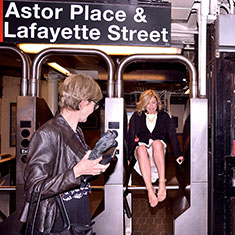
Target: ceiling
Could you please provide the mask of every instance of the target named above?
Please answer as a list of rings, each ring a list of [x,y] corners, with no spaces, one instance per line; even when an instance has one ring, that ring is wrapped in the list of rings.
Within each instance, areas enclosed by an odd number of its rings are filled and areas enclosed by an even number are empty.
[[[182,95],[188,87],[188,75],[185,67],[179,63],[167,63],[140,62],[129,65],[126,69],[124,75],[124,92],[127,93],[142,90],[146,88],[152,88],[158,90],[165,90],[174,93],[178,93]],[[196,10],[198,1],[190,0],[170,0],[172,8],[171,15],[171,44],[182,49],[182,54],[192,61],[194,64],[195,56],[195,39],[198,33],[197,24],[197,14]],[[56,62],[70,70],[71,72],[88,71],[92,72],[93,74],[97,74],[100,83],[103,89],[106,89],[107,80],[107,71],[106,64],[99,58],[95,56],[51,56],[47,60]],[[20,59],[16,57],[14,53],[1,50],[0,53],[0,72],[2,76],[6,75],[11,76],[21,76],[21,63]],[[51,70],[48,66],[44,66],[42,72],[42,79],[46,79]],[[116,65],[119,63],[122,57],[112,56],[113,60]],[[30,55],[30,56],[33,61],[34,55]],[[155,1],[143,1],[147,3]],[[120,2],[130,2],[128,1],[117,1]]]

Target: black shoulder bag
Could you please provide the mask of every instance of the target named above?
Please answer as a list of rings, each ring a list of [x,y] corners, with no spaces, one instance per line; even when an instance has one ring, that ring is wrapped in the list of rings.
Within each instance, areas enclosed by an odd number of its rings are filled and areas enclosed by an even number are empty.
[[[61,214],[62,220],[64,224],[63,229],[62,231],[53,233],[49,233],[48,235],[91,235],[93,234],[92,229],[92,223],[88,225],[71,224],[68,215],[63,201],[60,196],[61,195],[56,195],[55,198]],[[33,208],[33,201],[35,193],[35,189],[36,185],[34,185],[33,191],[31,195],[28,212],[27,217],[25,233],[25,235],[33,235],[34,233],[34,228],[37,215],[40,204],[42,192],[43,189],[46,181],[44,181],[41,186],[39,190],[39,191],[34,212],[34,214],[32,210]],[[31,228],[31,233],[29,229],[30,228],[29,223],[30,225],[30,217],[31,213],[33,216]]]

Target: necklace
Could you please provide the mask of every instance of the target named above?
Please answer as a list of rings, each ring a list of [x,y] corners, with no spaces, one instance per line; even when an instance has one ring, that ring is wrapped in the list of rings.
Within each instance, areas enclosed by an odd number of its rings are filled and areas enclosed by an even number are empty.
[[[146,114],[147,120],[152,123],[153,121],[154,123],[157,117],[157,114]]]

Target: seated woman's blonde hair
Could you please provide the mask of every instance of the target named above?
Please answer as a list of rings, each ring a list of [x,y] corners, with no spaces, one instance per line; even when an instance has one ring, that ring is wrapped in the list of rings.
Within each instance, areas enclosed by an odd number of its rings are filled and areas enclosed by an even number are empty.
[[[157,101],[157,111],[163,110],[162,109],[163,107],[160,96],[159,97],[158,93],[153,90],[149,89],[151,90],[147,90],[143,92],[140,96],[139,102],[136,103],[136,108],[138,113],[142,113],[140,112],[145,111],[146,106],[149,102],[152,97],[155,97]]]
[[[103,96],[100,87],[96,81],[92,78],[89,76],[82,74],[75,74],[66,78],[60,87],[59,92],[60,99],[59,101],[59,105],[60,109],[62,109],[66,108],[72,110],[79,110],[79,103],[83,100],[92,100],[96,102],[99,102],[102,98]]]

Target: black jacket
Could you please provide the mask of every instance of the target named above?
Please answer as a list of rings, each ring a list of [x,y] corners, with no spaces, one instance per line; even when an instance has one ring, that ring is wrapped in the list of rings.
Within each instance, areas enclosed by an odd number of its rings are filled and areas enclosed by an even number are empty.
[[[33,187],[37,182],[36,195],[39,190],[41,183],[46,179],[46,183],[42,195],[42,199],[39,210],[35,227],[39,232],[49,233],[52,229],[58,210],[55,200],[53,196],[67,191],[75,187],[79,187],[81,181],[81,177],[75,178],[73,167],[81,160],[88,148],[84,141],[83,134],[81,136],[82,142],[77,138],[75,133],[60,113],[58,115],[39,128],[34,134],[30,142],[28,155],[27,156],[27,163],[24,176],[25,186],[25,195],[26,203],[21,217],[21,221],[25,222],[28,208],[28,204]]]
[[[159,111],[157,116],[157,120],[156,124],[152,133],[149,131],[146,125],[146,116],[144,112],[140,114],[137,112],[134,113],[130,119],[128,137],[128,153],[129,159],[130,161],[133,157],[135,148],[139,142],[143,142],[147,144],[149,143],[149,139],[156,140],[158,139],[167,142],[168,136],[171,141],[172,142],[175,156],[177,158],[182,155],[180,148],[178,139],[176,134],[176,130],[173,121],[166,112],[162,111]],[[138,142],[136,142],[135,143],[135,138],[138,138]]]

